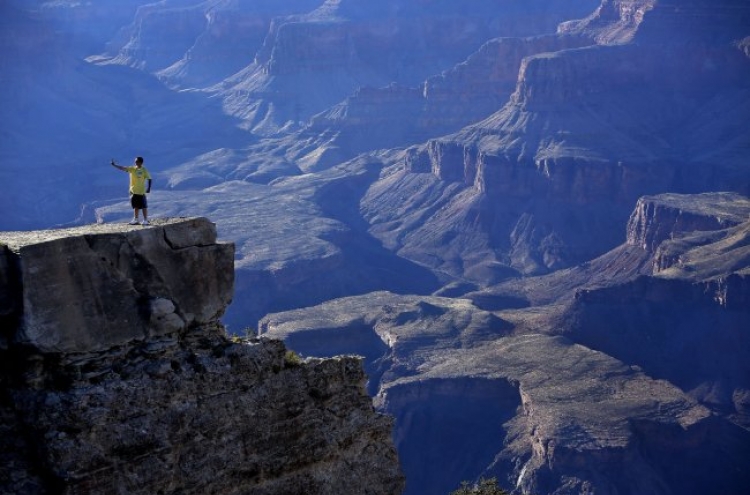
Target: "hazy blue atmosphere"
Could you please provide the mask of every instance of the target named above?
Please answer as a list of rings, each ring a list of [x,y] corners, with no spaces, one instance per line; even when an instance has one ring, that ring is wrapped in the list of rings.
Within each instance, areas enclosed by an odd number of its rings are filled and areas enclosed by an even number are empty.
[[[151,218],[203,216],[216,224],[221,239],[236,243],[234,299],[223,320],[231,334],[258,333],[283,340],[303,356],[363,355],[375,408],[396,418],[394,438],[406,477],[406,495],[448,494],[463,482],[494,476],[510,494],[727,494],[747,491],[750,448],[750,6],[746,0],[133,0],[103,1],[2,0],[0,7],[0,153],[0,231],[27,230],[130,221],[127,175],[109,166],[112,159],[125,166],[141,155],[154,180],[148,208]]]

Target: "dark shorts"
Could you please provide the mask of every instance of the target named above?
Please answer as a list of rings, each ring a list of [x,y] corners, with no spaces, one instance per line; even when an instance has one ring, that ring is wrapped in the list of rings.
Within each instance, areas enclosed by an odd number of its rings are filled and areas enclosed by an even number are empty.
[[[131,194],[131,204],[132,208],[137,209],[144,209],[148,208],[147,203],[146,195]]]

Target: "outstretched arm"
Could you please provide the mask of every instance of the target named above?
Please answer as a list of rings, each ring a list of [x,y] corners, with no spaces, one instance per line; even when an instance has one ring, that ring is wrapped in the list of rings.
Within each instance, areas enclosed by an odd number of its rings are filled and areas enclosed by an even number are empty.
[[[111,160],[111,165],[116,168],[123,171],[127,171],[126,167],[122,166],[116,164],[114,160]]]

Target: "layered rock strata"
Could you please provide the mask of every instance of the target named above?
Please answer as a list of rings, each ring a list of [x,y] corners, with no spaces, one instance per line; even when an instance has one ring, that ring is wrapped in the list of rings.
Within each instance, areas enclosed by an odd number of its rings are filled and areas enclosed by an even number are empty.
[[[730,1],[718,5],[702,0],[682,4],[644,0],[605,0],[589,18],[560,26],[557,45],[535,53],[529,52],[519,62],[515,89],[503,108],[456,133],[430,140],[405,152],[400,163],[390,162],[390,169],[363,199],[364,212],[372,227],[370,232],[403,256],[480,285],[496,283],[515,274],[535,275],[575,265],[605,253],[621,243],[621,225],[638,197],[666,192],[694,193],[721,190],[747,194],[747,176],[742,143],[746,142],[747,58],[740,53],[747,35],[739,25],[750,11],[742,2]],[[400,212],[421,210],[413,224]],[[709,112],[721,100],[721,112]]]
[[[391,148],[426,141],[432,136],[455,132],[467,125],[485,118],[503,106],[516,88],[519,69],[524,58],[536,54],[589,45],[593,43],[588,37],[544,35],[527,38],[496,38],[487,42],[463,62],[451,69],[430,77],[416,88],[394,85],[378,88],[361,88],[343,102],[312,118],[303,135],[315,134],[330,141],[325,142],[326,149],[335,147],[339,161],[345,156],[352,156],[359,152],[381,148]],[[331,164],[318,160],[317,167]]]
[[[563,20],[586,14],[596,2],[589,0],[578,0],[560,6],[537,0],[526,2],[523,6],[507,1],[496,2],[477,1],[469,7],[450,4],[418,4],[396,0],[366,6],[357,2],[325,2],[315,11],[274,19],[262,48],[257,51],[254,63],[224,81],[221,93],[227,111],[246,121],[244,125],[262,134],[275,125],[279,128],[304,121],[340,102],[362,87],[383,87],[392,82],[414,88],[431,75],[440,73],[478,49],[486,41],[499,36],[530,36],[553,32],[556,25]]]
[[[628,223],[627,232],[627,243],[652,252],[665,241],[678,238],[697,231],[716,231],[740,224],[750,218],[750,201],[741,195],[732,193],[707,193],[699,195],[664,194],[656,196],[646,196],[639,199]]]
[[[418,486],[446,492],[460,480],[495,474],[503,485],[528,493],[670,493],[683,490],[713,493],[740,491],[750,480],[740,466],[750,451],[748,339],[750,206],[747,198],[731,192],[689,195],[665,194],[640,198],[627,225],[627,241],[609,253],[574,268],[539,277],[531,277],[467,294],[470,299],[406,296],[383,293],[337,300],[315,307],[269,315],[261,321],[261,330],[283,339],[298,351],[323,356],[326,351],[362,353],[370,367],[370,387],[378,406],[396,417],[395,439],[408,476],[407,493],[419,493]],[[437,475],[424,466],[423,459],[445,467]]]
[[[580,343],[642,367],[652,376],[666,378],[692,394],[719,414],[725,414],[735,422],[746,427],[750,424],[749,361],[750,335],[747,331],[750,320],[750,247],[750,203],[746,197],[726,192],[696,195],[662,195],[640,199],[628,225],[628,246],[640,248],[650,256],[650,272],[628,280],[593,289],[577,290],[576,300],[565,318],[569,336]]]
[[[353,357],[301,360],[278,341],[228,339],[219,320],[232,296],[233,245],[217,242],[215,227],[206,219],[164,220],[151,227],[106,224],[59,231],[0,234],[0,314],[4,320],[0,356],[0,494],[215,493],[401,494],[403,480],[391,438],[391,420],[376,413],[363,387],[365,377],[360,360]]]
[[[403,296],[381,292],[331,301],[321,305],[267,316],[261,323],[262,332],[281,338],[298,351],[315,355],[347,351],[365,355],[371,376],[370,390],[376,397],[376,405],[396,417],[395,439],[407,476],[406,494],[448,493],[466,479],[474,480],[482,476],[496,476],[503,487],[518,493],[541,493],[563,495],[586,493],[618,494],[667,493],[695,490],[700,493],[735,492],[750,480],[739,467],[750,450],[750,436],[747,431],[703,405],[668,380],[655,379],[639,367],[574,342],[565,336],[534,334],[518,335],[510,319],[479,309],[466,300],[435,297]],[[542,314],[542,307],[528,311]]]

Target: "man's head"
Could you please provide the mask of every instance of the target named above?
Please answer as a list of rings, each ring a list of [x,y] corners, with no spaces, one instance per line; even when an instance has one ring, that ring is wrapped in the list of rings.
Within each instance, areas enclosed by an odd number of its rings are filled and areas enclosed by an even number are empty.
[[[139,156],[135,158],[135,164],[137,167],[141,167],[143,163],[144,159],[141,157]]]

